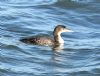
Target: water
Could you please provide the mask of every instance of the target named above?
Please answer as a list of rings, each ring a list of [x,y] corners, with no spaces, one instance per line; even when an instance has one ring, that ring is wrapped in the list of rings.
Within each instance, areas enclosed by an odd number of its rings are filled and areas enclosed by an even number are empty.
[[[0,76],[100,76],[100,1],[98,0],[0,0]],[[66,26],[74,31],[73,33],[66,33],[62,34],[65,41],[64,49],[62,50],[56,49],[58,50],[54,50],[50,47],[31,45],[20,42],[19,39],[22,37],[26,37],[35,35],[39,33],[42,33],[52,35],[52,32],[54,28],[57,24],[62,24]]]

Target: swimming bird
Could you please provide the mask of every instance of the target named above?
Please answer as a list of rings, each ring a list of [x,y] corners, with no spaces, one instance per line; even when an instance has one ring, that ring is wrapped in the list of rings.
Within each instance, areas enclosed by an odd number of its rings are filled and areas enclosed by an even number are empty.
[[[47,35],[48,36],[44,35],[38,35],[30,37],[28,37],[20,39],[20,41],[25,42],[23,43],[28,43],[37,45],[41,45],[50,46],[57,45],[64,44],[64,41],[61,36],[61,33],[66,32],[71,32],[73,31],[67,28],[65,27],[67,26],[61,25],[57,25],[54,29],[53,34],[53,38]]]

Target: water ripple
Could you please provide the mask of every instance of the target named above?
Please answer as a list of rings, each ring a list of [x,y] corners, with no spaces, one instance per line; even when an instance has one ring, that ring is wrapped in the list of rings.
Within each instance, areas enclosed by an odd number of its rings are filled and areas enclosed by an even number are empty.
[[[82,75],[91,76],[99,76],[100,74],[100,50],[100,25],[99,27],[100,21],[100,9],[100,1],[98,0],[29,0],[0,0],[0,75],[3,76],[18,76],[22,75],[23,76],[42,76],[40,75],[47,76],[58,76],[56,75],[63,76],[69,75],[74,76],[84,76]],[[60,50],[58,46],[56,49],[52,49],[51,47],[47,47],[35,45],[31,45],[20,42],[19,39],[23,37],[32,36],[38,34],[49,34],[50,36],[54,35],[52,34],[54,27],[58,24],[62,24],[71,29],[75,32],[71,33],[63,33],[62,36],[65,42],[64,48]]]

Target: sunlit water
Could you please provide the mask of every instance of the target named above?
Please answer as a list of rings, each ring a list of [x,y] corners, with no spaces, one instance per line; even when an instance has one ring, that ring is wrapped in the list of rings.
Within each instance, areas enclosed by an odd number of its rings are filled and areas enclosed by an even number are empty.
[[[98,0],[0,0],[0,76],[100,76],[100,1]],[[71,29],[75,32],[71,33],[64,33],[62,34],[63,38],[65,41],[64,49],[63,50],[58,48],[55,50],[50,47],[33,45],[26,44],[19,41],[20,38],[25,37],[32,36],[40,33],[52,35],[52,32],[54,28],[57,24],[62,24]]]

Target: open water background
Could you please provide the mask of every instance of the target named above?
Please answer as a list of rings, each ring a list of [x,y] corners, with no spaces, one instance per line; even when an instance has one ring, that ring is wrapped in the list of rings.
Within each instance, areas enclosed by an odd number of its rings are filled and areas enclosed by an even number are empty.
[[[100,76],[100,0],[0,0],[0,76]],[[32,36],[36,34],[42,33],[52,35],[52,32],[54,28],[57,24],[62,24],[71,29],[75,32],[71,33],[66,33],[62,34],[65,41],[64,49],[63,50],[58,52],[54,50],[49,47],[33,45],[26,44],[19,41],[20,38],[23,37]]]

